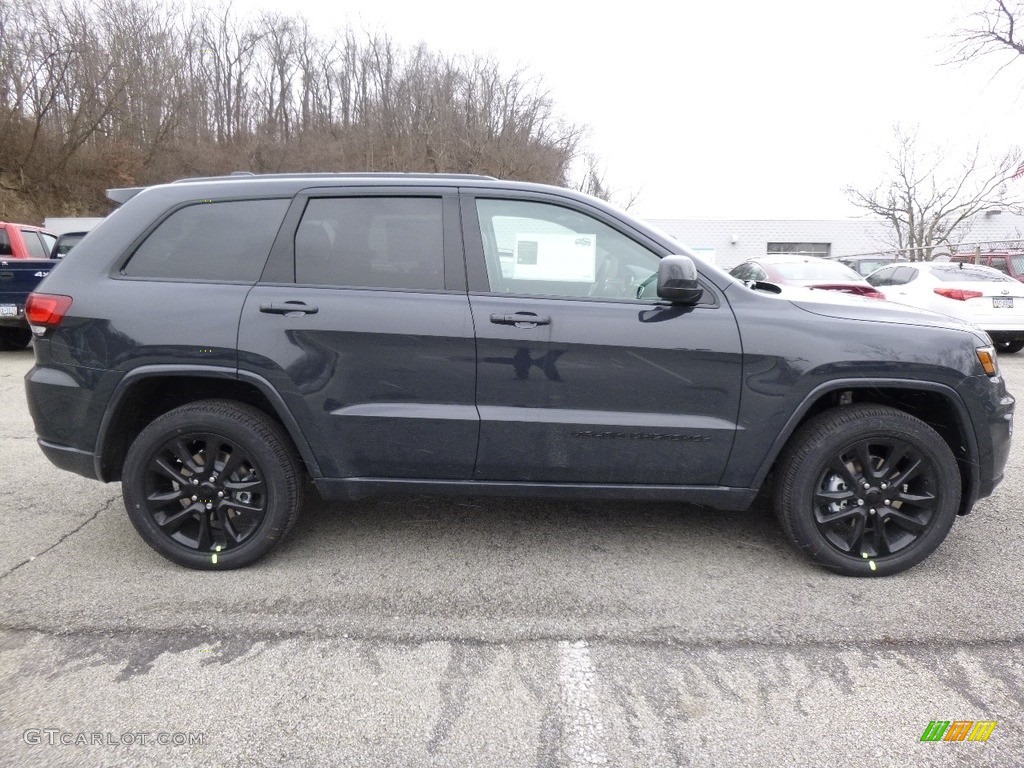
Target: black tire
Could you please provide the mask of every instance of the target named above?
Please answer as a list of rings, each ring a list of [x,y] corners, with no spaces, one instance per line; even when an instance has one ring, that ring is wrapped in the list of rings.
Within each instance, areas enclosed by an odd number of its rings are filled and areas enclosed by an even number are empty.
[[[1013,341],[998,341],[993,343],[999,353],[1008,354],[1016,353],[1024,349],[1024,341],[1018,340]]]
[[[0,327],[0,351],[11,351],[24,349],[30,344],[32,337],[31,330],[27,327],[22,328],[18,327]]]
[[[291,442],[278,425],[258,409],[231,401],[207,400],[181,406],[155,419],[137,436],[128,451],[122,474],[122,488],[127,514],[143,539],[164,557],[189,568],[208,570],[234,569],[253,563],[282,541],[297,520],[301,505],[302,493],[297,459]],[[211,454],[209,446],[216,441],[217,450]]]
[[[787,536],[817,564],[847,576],[890,576],[908,569],[925,559],[945,539],[957,514],[961,492],[960,476],[955,458],[943,438],[920,419],[893,408],[867,404],[840,408],[818,415],[797,431],[781,457],[775,500],[776,513]]]

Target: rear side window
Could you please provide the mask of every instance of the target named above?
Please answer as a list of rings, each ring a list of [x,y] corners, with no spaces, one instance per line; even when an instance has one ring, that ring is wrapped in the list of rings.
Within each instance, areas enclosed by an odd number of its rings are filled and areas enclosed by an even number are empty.
[[[12,250],[10,240],[6,230],[4,229],[0,229],[0,256],[8,256],[12,255]]]
[[[444,289],[442,206],[442,198],[414,197],[339,197],[310,199],[295,235],[295,278],[297,283],[310,285],[385,288],[404,290],[440,290]]]
[[[30,258],[41,259],[49,258],[49,252],[45,247],[37,232],[34,230],[21,229],[21,234]]]
[[[130,277],[237,282],[254,282],[259,278],[289,203],[286,199],[198,203],[177,210],[161,223],[138,248],[121,272]]]

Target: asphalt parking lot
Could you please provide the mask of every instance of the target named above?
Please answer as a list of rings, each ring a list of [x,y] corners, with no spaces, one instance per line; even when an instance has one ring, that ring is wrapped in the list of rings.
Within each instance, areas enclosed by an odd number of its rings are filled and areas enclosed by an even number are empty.
[[[888,580],[855,580],[824,573],[791,549],[765,509],[730,514],[671,504],[544,502],[517,500],[387,498],[334,507],[311,503],[288,541],[253,568],[204,574],[176,567],[149,550],[126,521],[118,485],[103,485],[56,470],[39,453],[25,403],[22,378],[33,362],[29,351],[0,354],[0,521],[0,766],[455,766],[791,766],[1024,765],[1024,518],[1024,446],[1017,440],[1003,486],[956,524],[944,545],[921,566]],[[934,721],[996,721],[987,742],[921,742],[921,734]],[[1011,391],[1024,395],[1023,353],[1001,360]]]

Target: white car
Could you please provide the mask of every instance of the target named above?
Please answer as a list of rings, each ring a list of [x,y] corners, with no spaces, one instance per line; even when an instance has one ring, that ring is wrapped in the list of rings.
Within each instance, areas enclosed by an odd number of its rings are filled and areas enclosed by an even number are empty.
[[[882,292],[887,300],[933,311],[963,319],[988,332],[998,350],[1005,353],[1013,353],[1024,349],[1024,284],[993,268],[967,263],[941,262],[905,262],[877,269],[866,278],[868,282]]]

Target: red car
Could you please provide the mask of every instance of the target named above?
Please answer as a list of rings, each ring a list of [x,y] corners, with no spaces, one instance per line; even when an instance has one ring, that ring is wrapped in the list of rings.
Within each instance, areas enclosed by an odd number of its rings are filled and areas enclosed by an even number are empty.
[[[757,281],[842,292],[877,299],[885,299],[884,295],[867,282],[865,278],[849,267],[837,261],[810,256],[780,254],[763,256],[746,261],[730,270],[730,275],[742,281]]]
[[[57,238],[51,233],[32,225],[9,223],[0,222],[0,258],[17,259],[48,259]]]

